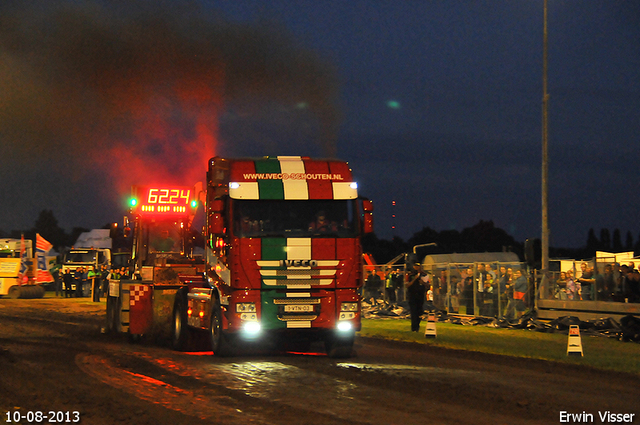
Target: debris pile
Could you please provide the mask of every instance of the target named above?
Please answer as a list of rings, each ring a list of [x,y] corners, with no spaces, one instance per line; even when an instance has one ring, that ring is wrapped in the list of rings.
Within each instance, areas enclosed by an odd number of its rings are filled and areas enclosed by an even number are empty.
[[[595,320],[583,321],[574,316],[564,316],[551,321],[543,321],[536,319],[535,312],[530,312],[517,319],[511,320],[504,318],[453,315],[426,304],[423,317],[426,321],[428,313],[435,313],[437,321],[470,326],[487,326],[499,328],[524,329],[540,332],[553,333],[557,332],[567,334],[571,325],[578,325],[583,335],[601,336],[619,339],[621,341],[627,341],[640,342],[640,318],[630,315],[623,317],[619,322],[609,317]],[[362,311],[363,317],[368,319],[383,318],[408,319],[410,315],[409,307],[407,302],[400,302],[396,304],[391,304],[381,300],[362,300]]]

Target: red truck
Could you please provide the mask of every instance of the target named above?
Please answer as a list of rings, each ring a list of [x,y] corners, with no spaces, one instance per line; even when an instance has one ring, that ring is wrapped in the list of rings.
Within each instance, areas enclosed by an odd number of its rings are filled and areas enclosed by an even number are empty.
[[[208,164],[205,201],[204,262],[200,265],[196,258],[182,260],[182,264],[154,260],[153,272],[143,270],[133,289],[129,286],[129,333],[143,334],[169,320],[172,345],[177,349],[186,349],[191,341],[206,336],[215,355],[229,355],[248,342],[268,342],[274,344],[293,341],[308,342],[323,341],[330,357],[347,357],[351,355],[355,336],[361,325],[360,294],[363,278],[361,235],[372,231],[372,202],[358,198],[357,187],[348,164],[337,160],[315,160],[304,157],[273,157],[238,159],[213,157]]]

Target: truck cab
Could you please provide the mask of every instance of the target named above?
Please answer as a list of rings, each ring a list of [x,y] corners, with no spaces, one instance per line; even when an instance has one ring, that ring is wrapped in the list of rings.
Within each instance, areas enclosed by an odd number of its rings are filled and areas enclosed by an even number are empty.
[[[160,336],[170,332],[164,332],[164,328],[168,329],[176,297],[180,297],[191,286],[200,286],[206,284],[204,277],[204,261],[202,257],[203,249],[196,245],[203,240],[192,229],[197,204],[196,188],[181,186],[133,186],[130,201],[130,213],[126,223],[133,223],[133,229],[126,228],[126,233],[132,233],[131,246],[127,248],[127,265],[125,274],[119,278],[110,280],[107,301],[107,329],[127,332],[135,338],[157,331]],[[136,297],[139,293],[147,295],[142,301]]]
[[[33,252],[32,241],[29,239],[24,240],[20,239],[0,239],[0,296],[7,295],[12,298],[18,298],[20,295],[20,284],[19,279],[23,276],[27,276],[28,281],[33,281],[34,274],[33,267]],[[22,270],[22,254],[24,254],[25,262],[26,269]],[[24,245],[24,253],[23,252],[23,243]]]
[[[253,337],[266,339],[324,341],[327,353],[334,357],[349,357],[356,333],[360,328],[360,289],[363,283],[361,236],[372,230],[372,204],[358,197],[357,186],[347,163],[339,160],[316,160],[305,157],[276,157],[233,159],[215,157],[210,160],[207,178],[207,215],[206,240],[207,277],[212,287],[211,331],[214,350],[222,352],[236,341]],[[198,303],[189,304],[190,311],[197,311]]]

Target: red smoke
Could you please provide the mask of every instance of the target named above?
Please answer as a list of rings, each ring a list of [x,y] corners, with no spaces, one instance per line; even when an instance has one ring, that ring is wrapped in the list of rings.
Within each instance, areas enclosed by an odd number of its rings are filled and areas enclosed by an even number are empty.
[[[307,104],[321,127],[319,142],[326,156],[334,156],[338,114],[336,108],[337,91],[332,69],[311,52],[297,45],[287,33],[273,27],[231,24],[219,18],[214,11],[190,2],[156,1],[99,2],[43,1],[37,2],[3,2],[0,6],[0,95],[0,140],[11,147],[16,156],[33,157],[32,152],[46,152],[46,161],[74,169],[76,177],[85,173],[107,173],[105,188],[110,192],[126,193],[131,185],[158,183],[189,185],[204,180],[207,160],[219,149],[219,118],[228,102],[250,105],[244,110],[251,110],[258,99],[288,105]]]

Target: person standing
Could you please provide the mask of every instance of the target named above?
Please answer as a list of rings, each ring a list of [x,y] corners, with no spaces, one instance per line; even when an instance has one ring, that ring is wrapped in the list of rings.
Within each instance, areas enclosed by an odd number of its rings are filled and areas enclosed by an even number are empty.
[[[500,266],[500,275],[498,283],[498,296],[499,300],[498,313],[500,317],[506,314],[506,308],[508,304],[509,300],[509,294],[508,294],[511,283],[512,277],[506,266]],[[512,298],[512,290],[511,292],[511,300]]]
[[[92,294],[92,298],[93,302],[99,302],[100,300],[99,287],[100,289],[100,275],[99,271],[95,270],[92,266],[87,275],[89,283],[91,287]]]
[[[612,301],[615,290],[615,286],[614,271],[613,264],[606,264],[604,272],[604,284],[602,300],[605,301]]]
[[[577,281],[581,286],[582,300],[591,300],[592,287],[595,282],[593,270],[589,268],[586,262],[580,264],[582,274],[580,278],[577,279]]]
[[[79,298],[82,297],[83,272],[83,271],[82,267],[77,267],[74,271],[73,278],[74,276],[75,292],[75,297]]]
[[[70,269],[67,268],[64,272],[62,277],[63,281],[63,287],[64,293],[65,298],[69,298],[72,297],[73,293],[72,287],[74,279],[74,278],[70,270]]]
[[[573,275],[573,270],[569,268],[566,272],[566,280],[565,289],[567,300],[576,300],[577,298],[577,290],[575,281]]]
[[[486,277],[484,283],[484,302],[482,306],[480,306],[481,310],[481,315],[484,316],[491,317],[495,315],[497,304],[497,296],[496,283],[494,280],[493,275],[487,272]]]
[[[107,293],[108,282],[109,270],[108,270],[106,265],[103,264],[101,267],[100,280],[100,295],[104,297]]]
[[[564,300],[568,299],[567,298],[566,290],[567,282],[567,277],[566,272],[560,272],[559,277],[556,282],[556,285],[554,297],[557,299]]]
[[[392,271],[387,274],[385,281],[385,291],[387,298],[388,304],[396,304],[396,286],[395,284],[396,280],[395,276],[395,272]]]
[[[521,270],[516,270],[514,273],[515,280],[514,283],[514,298],[516,305],[515,304],[517,315],[518,317],[522,316],[526,308],[526,295],[528,288],[528,283],[526,278],[523,274]]]
[[[418,333],[425,299],[425,288],[421,278],[427,273],[421,272],[421,263],[415,263],[412,270],[409,273],[406,288],[410,311],[411,323],[411,331]]]
[[[483,315],[484,302],[485,292],[484,294],[485,283],[487,276],[484,262],[477,265],[475,280],[475,293],[476,305],[478,309],[479,314]]]
[[[393,276],[394,280],[394,285],[396,289],[396,302],[402,302],[406,300],[405,290],[404,283],[404,273],[394,272]]]
[[[88,276],[88,269],[87,267],[83,267],[82,274],[82,283],[81,287],[82,293],[82,297],[89,297],[90,295],[90,288]]]
[[[366,272],[368,273],[364,283],[364,300],[372,304],[375,304],[374,285],[375,287],[374,276],[374,272],[370,270]]]
[[[465,315],[474,315],[474,284],[473,269],[469,267],[466,272],[466,276],[462,282],[462,288],[460,292],[461,296],[460,305],[465,307]]]
[[[63,296],[63,283],[62,281],[63,277],[62,270],[58,268],[57,273],[55,273],[54,281],[55,289],[55,295],[56,297],[61,296]]]

